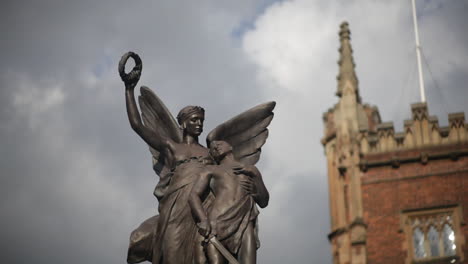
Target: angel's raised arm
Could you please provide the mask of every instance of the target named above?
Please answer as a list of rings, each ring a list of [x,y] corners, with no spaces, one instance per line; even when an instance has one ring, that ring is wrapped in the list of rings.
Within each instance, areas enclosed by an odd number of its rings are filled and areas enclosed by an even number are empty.
[[[178,142],[181,137],[180,132],[174,119],[162,102],[148,87],[141,87],[141,95],[139,98],[140,105],[142,112],[142,117],[140,116],[134,94],[134,89],[140,77],[142,68],[142,62],[138,55],[132,52],[127,52],[122,58],[119,64],[119,72],[121,77],[125,84],[126,89],[125,93],[127,112],[130,124],[133,130],[152,148],[160,152],[165,149],[172,146],[174,141]],[[125,66],[126,62],[131,56],[135,61],[135,66],[131,72],[127,74],[125,72]]]
[[[134,89],[126,89],[125,95],[126,101],[127,112],[130,124],[133,130],[151,147],[158,150],[161,150],[169,147],[170,143],[169,144],[170,139],[161,134],[155,133],[145,126],[142,122],[136,103],[134,95]]]

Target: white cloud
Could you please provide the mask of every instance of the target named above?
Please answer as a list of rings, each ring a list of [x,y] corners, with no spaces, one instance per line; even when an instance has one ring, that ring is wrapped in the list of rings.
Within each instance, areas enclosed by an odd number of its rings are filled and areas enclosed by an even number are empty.
[[[309,1],[290,1],[278,3],[267,9],[263,15],[257,19],[254,30],[247,32],[244,38],[243,47],[246,54],[258,67],[258,78],[263,92],[270,98],[274,98],[278,101],[275,118],[271,127],[271,139],[267,142],[270,158],[276,161],[274,166],[278,168],[288,168],[283,170],[289,174],[301,174],[309,172],[320,163],[311,161],[315,156],[322,162],[322,152],[319,144],[321,129],[321,113],[332,105],[331,99],[334,92],[334,85],[333,81],[336,70],[333,66],[337,56],[335,51],[336,43],[337,20],[333,15],[330,8],[320,9]],[[313,98],[325,97],[329,105],[316,102]]]
[[[265,13],[257,19],[254,30],[247,32],[244,38],[243,45],[245,51],[249,58],[258,65],[260,74],[264,74],[283,89],[292,90],[292,93],[299,91],[306,91],[310,89],[311,77],[313,73],[320,69],[320,63],[323,58],[323,51],[329,48],[324,43],[335,39],[334,31],[329,31],[330,27],[336,27],[336,23],[331,15],[323,10],[319,9],[308,1],[289,1],[278,3],[267,9]],[[264,80],[265,76],[260,79]]]
[[[43,121],[45,115],[50,112],[61,108],[66,98],[66,95],[64,91],[63,86],[59,81],[51,79],[43,80],[33,80],[26,74],[15,73],[10,72],[3,77],[10,80],[9,82],[12,86],[8,89],[14,89],[13,96],[13,105],[16,111],[24,115],[28,115],[31,128],[36,127],[39,123]]]

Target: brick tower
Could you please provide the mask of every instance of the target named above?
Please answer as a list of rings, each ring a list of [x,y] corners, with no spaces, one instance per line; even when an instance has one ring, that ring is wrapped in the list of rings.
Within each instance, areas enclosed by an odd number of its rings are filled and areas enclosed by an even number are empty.
[[[339,98],[338,103],[323,115],[324,127],[324,136],[322,140],[327,158],[331,224],[331,231],[328,236],[331,244],[334,263],[384,264],[411,263],[468,263],[468,247],[465,242],[468,235],[468,146],[468,127],[463,113],[448,114],[449,127],[439,127],[437,117],[429,115],[427,105],[423,103],[411,104],[412,119],[404,122],[403,132],[395,133],[392,122],[382,122],[377,107],[362,103],[359,93],[358,80],[355,72],[348,23],[343,22],[339,34],[341,43],[339,64],[338,85],[336,94]]]

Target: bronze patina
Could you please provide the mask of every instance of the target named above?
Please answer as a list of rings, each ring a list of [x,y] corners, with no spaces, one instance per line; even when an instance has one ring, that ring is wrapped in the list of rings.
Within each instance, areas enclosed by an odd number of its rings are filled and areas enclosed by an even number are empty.
[[[268,136],[268,127],[273,117],[274,102],[268,102],[247,110],[214,128],[207,136],[207,147],[200,144],[199,137],[203,130],[205,115],[204,108],[197,106],[187,106],[181,110],[175,119],[155,93],[149,88],[142,86],[138,98],[141,114],[138,109],[134,94],[134,90],[140,78],[142,70],[142,61],[136,53],[128,52],[122,56],[119,65],[119,73],[125,85],[125,94],[128,117],[132,128],[148,145],[153,158],[153,169],[159,177],[154,193],[159,202],[159,214],[149,218],[131,233],[127,259],[127,263],[137,263],[147,261],[157,264],[228,263],[229,258],[243,264],[256,263],[256,252],[259,245],[257,229],[258,212],[257,205],[263,208],[268,205],[269,195],[258,169],[254,166],[260,158],[261,150]],[[129,73],[125,73],[125,65],[130,57],[135,61],[135,66]]]

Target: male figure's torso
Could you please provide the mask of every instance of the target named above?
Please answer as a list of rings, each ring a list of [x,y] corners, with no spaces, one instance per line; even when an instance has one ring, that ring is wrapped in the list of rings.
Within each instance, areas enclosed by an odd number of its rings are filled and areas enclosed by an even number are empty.
[[[215,199],[211,209],[208,213],[209,219],[213,220],[217,220],[220,216],[225,214],[234,207],[236,207],[240,201],[244,200],[249,195],[241,186],[240,181],[245,175],[235,175],[232,169],[227,169],[226,166],[213,166],[214,168],[212,176],[210,183],[210,188],[215,197]]]

